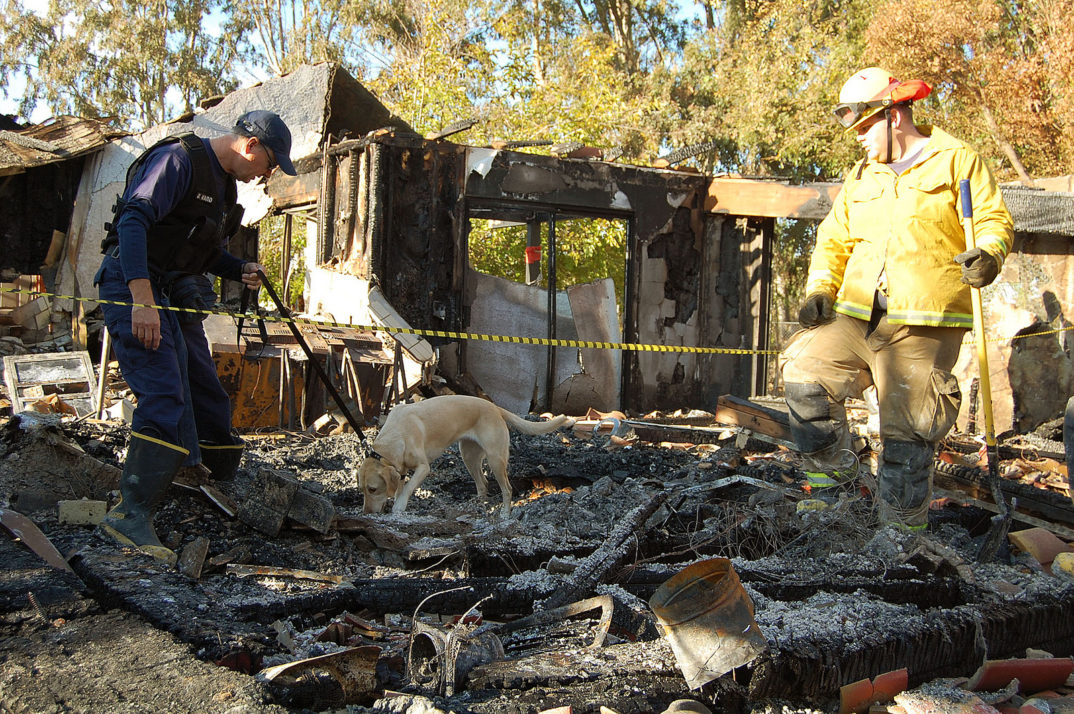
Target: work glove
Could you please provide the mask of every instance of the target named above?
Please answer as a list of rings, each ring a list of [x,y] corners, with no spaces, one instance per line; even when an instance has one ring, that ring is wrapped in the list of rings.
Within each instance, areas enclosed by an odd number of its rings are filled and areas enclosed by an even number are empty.
[[[1000,268],[999,260],[991,254],[976,247],[956,255],[954,260],[962,266],[961,282],[976,288],[980,288],[991,284],[999,274]]]
[[[825,293],[813,293],[808,296],[800,309],[798,319],[801,326],[808,328],[831,322],[834,318],[833,306],[834,302],[831,296]]]

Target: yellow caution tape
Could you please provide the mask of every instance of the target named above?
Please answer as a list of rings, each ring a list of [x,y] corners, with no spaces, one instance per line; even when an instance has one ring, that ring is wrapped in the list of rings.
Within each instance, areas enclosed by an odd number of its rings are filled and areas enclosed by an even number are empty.
[[[618,350],[645,352],[675,352],[697,354],[714,354],[747,355],[760,354],[779,355],[778,350],[756,350],[736,348],[701,347],[629,343],[622,343],[481,334],[439,330],[370,325],[247,313],[240,313],[146,304],[62,295],[39,291],[0,288],[0,292],[38,296],[131,307],[145,307],[182,313],[226,316],[234,319],[261,320],[272,322],[303,324],[318,327],[332,327],[393,334],[409,334],[418,336],[546,346]]]

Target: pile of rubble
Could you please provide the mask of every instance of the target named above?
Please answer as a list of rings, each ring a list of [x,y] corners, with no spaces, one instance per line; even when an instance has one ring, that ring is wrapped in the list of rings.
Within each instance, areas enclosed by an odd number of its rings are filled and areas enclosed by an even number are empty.
[[[958,484],[975,476],[973,439],[949,439],[945,493],[922,536],[879,525],[866,473],[823,510],[810,507],[795,454],[773,437],[697,413],[637,420],[591,415],[573,430],[535,437],[513,435],[510,473],[516,499],[510,519],[497,518],[498,492],[479,502],[457,449],[442,456],[404,514],[364,515],[354,472],[368,448],[358,435],[279,431],[244,434],[249,444],[234,482],[207,482],[194,470],[177,480],[156,518],[157,532],[181,557],[175,569],[98,537],[92,525],[114,499],[128,428],[120,422],[27,412],[7,418],[0,430],[0,487],[5,525],[18,539],[0,539],[4,562],[0,697],[8,711],[116,711],[641,712],[1006,712],[1063,711],[1061,700],[1032,697],[1069,695],[1074,648],[1074,580],[1063,573],[1069,547],[1063,522],[1022,514],[1011,524],[1012,538],[988,563],[975,559],[992,515],[984,488],[975,496]],[[746,660],[698,678],[683,650],[682,623],[658,619],[653,602],[677,575],[694,568],[720,568],[742,586],[727,591],[748,604],[758,645]],[[704,623],[693,657],[716,657],[729,640],[715,636],[720,610],[697,589],[673,593]],[[1054,514],[1072,510],[1058,474],[1015,476],[1017,458],[1005,460],[1008,483],[1050,493]],[[1048,458],[1018,452],[1024,469]]]

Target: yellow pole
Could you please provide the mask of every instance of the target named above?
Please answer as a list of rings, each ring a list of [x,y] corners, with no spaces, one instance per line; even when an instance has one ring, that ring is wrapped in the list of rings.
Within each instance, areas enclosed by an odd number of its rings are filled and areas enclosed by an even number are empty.
[[[989,465],[992,469],[992,452],[996,450],[997,444],[995,434],[990,385],[990,379],[987,350],[987,339],[984,328],[982,300],[979,288],[971,286],[971,300],[973,315],[973,329],[975,333],[980,376],[979,381],[979,394],[983,395],[983,409],[985,425],[985,438],[988,449]],[[965,242],[967,251],[976,247],[971,193],[969,179],[962,179],[960,185]]]
[[[994,556],[1001,540],[1005,537],[1009,523],[1010,508],[1003,496],[999,473],[999,455],[994,426],[987,351],[987,341],[984,328],[983,311],[980,289],[971,286],[971,297],[980,376],[980,392],[983,396],[983,408],[985,423],[986,454],[988,462],[987,472],[994,500],[1001,513],[993,518],[989,533],[977,555],[980,560],[987,560]],[[967,251],[975,248],[972,200],[969,179],[961,179],[960,184],[964,233]]]

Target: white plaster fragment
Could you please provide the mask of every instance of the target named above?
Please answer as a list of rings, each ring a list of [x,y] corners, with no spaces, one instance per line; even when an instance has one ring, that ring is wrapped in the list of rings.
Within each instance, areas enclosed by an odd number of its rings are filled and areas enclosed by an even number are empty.
[[[687,192],[678,193],[674,192],[669,192],[667,195],[667,202],[672,208],[676,208],[680,207],[690,194]]]
[[[490,149],[470,147],[467,152],[467,175],[472,172],[477,172],[483,179],[491,169],[492,163],[495,157],[499,152],[494,149]]]
[[[623,191],[617,190],[613,198],[611,205],[612,208],[630,210],[631,206],[629,199]]]

